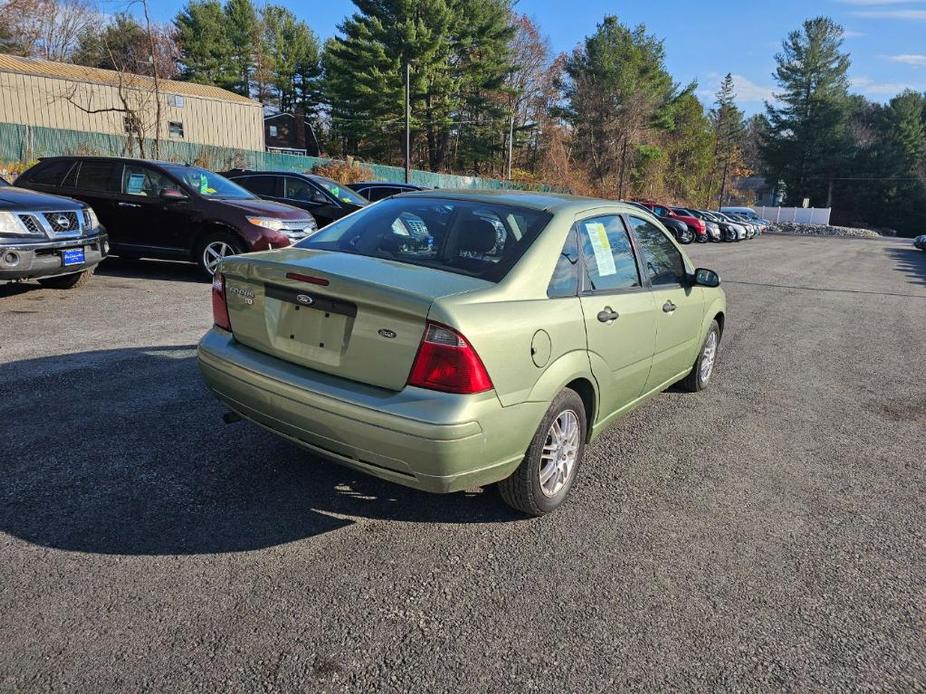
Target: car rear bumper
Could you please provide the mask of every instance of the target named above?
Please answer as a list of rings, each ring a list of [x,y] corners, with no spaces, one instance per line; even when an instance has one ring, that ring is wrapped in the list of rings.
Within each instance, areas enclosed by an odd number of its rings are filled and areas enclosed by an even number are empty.
[[[0,281],[16,280],[45,277],[80,272],[96,266],[105,257],[108,251],[107,235],[102,232],[88,236],[64,240],[42,240],[35,242],[22,239],[0,240]],[[84,248],[85,263],[63,266],[62,250]]]
[[[199,367],[208,386],[223,403],[240,415],[324,457],[384,479],[421,490],[439,493],[451,492],[495,482],[510,475],[521,459],[547,407],[542,403],[527,403],[503,408],[494,392],[465,396],[446,394],[410,387],[398,392],[366,386],[288,363],[243,346],[224,330],[213,329],[202,338],[198,350]]]

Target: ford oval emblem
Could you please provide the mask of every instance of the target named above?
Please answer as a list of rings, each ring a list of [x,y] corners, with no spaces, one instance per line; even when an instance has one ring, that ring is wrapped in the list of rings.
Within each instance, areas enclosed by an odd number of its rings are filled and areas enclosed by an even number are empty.
[[[314,303],[314,299],[310,296],[305,294],[297,294],[296,299],[300,304],[307,305],[311,305]]]
[[[383,328],[383,329],[378,330],[378,334],[383,337],[389,339],[393,339],[398,335],[394,331],[387,329]]]

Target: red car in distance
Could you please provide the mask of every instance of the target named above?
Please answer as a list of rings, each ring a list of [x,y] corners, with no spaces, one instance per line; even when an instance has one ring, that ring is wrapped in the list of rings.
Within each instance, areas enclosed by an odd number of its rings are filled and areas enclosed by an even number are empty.
[[[697,242],[706,242],[708,239],[706,226],[704,221],[695,217],[676,213],[672,208],[650,200],[636,200],[637,203],[642,205],[650,210],[658,217],[663,217],[677,220],[683,222],[695,233]]]

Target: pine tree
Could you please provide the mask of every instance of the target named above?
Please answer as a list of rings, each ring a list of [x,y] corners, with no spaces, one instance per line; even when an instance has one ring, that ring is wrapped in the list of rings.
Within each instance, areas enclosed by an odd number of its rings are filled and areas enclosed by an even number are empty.
[[[296,17],[290,9],[276,5],[266,5],[261,12],[263,35],[262,41],[272,73],[271,83],[276,107],[281,111],[292,111],[299,107],[307,114],[312,114],[318,105],[317,82],[320,72],[318,39],[308,26]]]
[[[715,105],[709,116],[713,127],[713,159],[715,163],[708,188],[708,198],[711,199],[715,191],[714,181],[719,181],[719,194],[718,207],[722,206],[731,178],[742,173],[743,165],[742,147],[745,126],[743,114],[736,104],[735,86],[732,74],[728,73],[722,81],[716,96]]]
[[[845,161],[847,152],[851,149],[846,126],[849,112],[847,71],[850,65],[849,56],[841,50],[844,29],[830,18],[819,17],[804,22],[801,30],[791,32],[783,43],[782,52],[776,55],[776,78],[781,90],[776,96],[782,105],[766,104],[766,124],[762,151],[768,178],[785,182],[788,202],[800,205],[803,198],[810,198],[812,204],[823,205],[829,199],[830,185]]]
[[[181,10],[174,21],[176,28],[183,77],[189,81],[233,88],[238,80],[232,62],[234,51],[228,32],[228,24],[221,3],[217,0],[194,0]]]
[[[228,0],[224,10],[227,37],[230,45],[228,72],[234,76],[231,86],[232,91],[247,96],[251,95],[251,84],[254,67],[255,44],[261,40],[258,14],[251,0]]]

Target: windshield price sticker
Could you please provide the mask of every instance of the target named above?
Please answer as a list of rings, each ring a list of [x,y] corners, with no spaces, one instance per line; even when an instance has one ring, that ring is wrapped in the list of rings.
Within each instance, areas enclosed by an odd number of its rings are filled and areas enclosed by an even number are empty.
[[[599,278],[613,275],[617,273],[612,251],[606,229],[602,223],[595,222],[586,224],[586,228],[592,247],[598,267]]]

